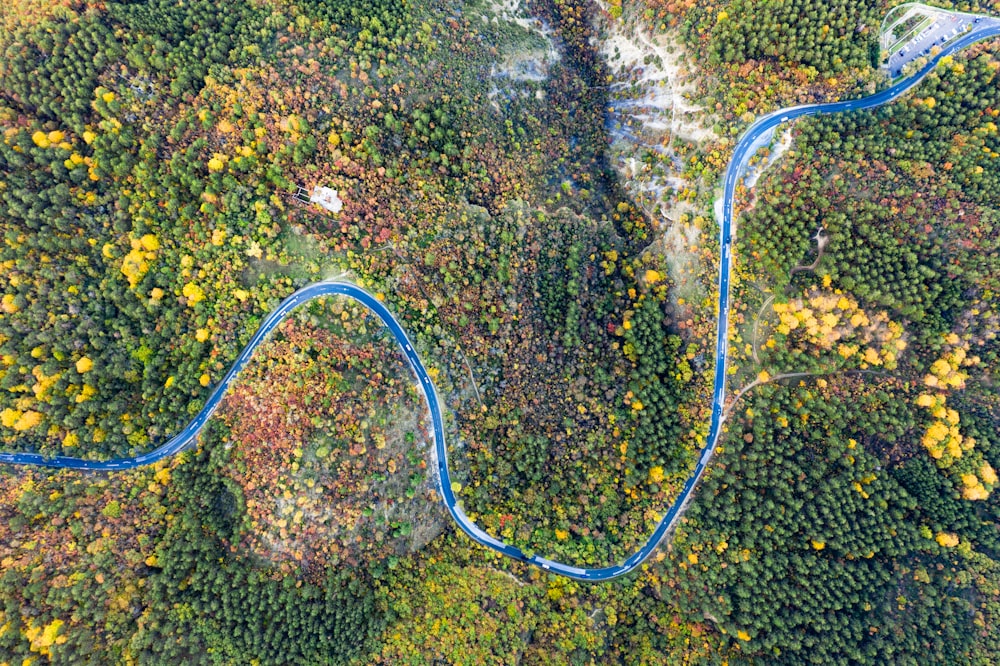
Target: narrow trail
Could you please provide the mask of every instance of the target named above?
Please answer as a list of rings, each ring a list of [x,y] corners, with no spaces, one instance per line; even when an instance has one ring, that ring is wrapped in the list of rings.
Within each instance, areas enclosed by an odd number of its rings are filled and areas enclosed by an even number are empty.
[[[870,96],[855,100],[790,107],[765,115],[750,126],[739,140],[725,174],[720,233],[719,311],[716,341],[716,363],[709,434],[695,466],[675,501],[662,517],[642,547],[620,564],[596,568],[577,567],[534,555],[529,555],[489,534],[468,518],[461,503],[452,491],[441,406],[434,385],[401,325],[383,303],[356,285],[335,281],[322,281],[305,286],[287,298],[268,316],[222,380],[214,389],[203,408],[183,430],[157,449],[135,457],[98,461],[62,456],[48,458],[34,453],[0,453],[0,463],[95,471],[117,471],[147,465],[190,448],[228,390],[231,383],[269,333],[294,309],[313,299],[334,294],[350,297],[370,309],[389,329],[409,362],[427,402],[432,419],[441,494],[446,507],[460,529],[476,542],[518,561],[578,580],[589,581],[609,580],[623,575],[636,568],[652,554],[666,534],[674,528],[715,451],[727,414],[724,410],[728,357],[730,278],[735,231],[733,223],[735,192],[751,158],[763,141],[777,126],[801,117],[874,108],[894,101],[922,80],[944,58],[977,42],[1000,34],[1000,23],[991,21],[957,39],[945,47],[914,75]],[[755,384],[751,383],[737,395],[737,400]]]
[[[823,256],[826,247],[829,241],[829,236],[821,225],[813,239],[817,241],[817,256],[811,265],[799,265],[792,268],[789,273],[790,278],[799,272],[811,272],[816,270]]]
[[[759,366],[760,364],[758,349],[759,347],[759,333],[760,321],[767,307],[773,302],[775,295],[771,294],[765,301],[760,308],[754,321],[752,347],[752,354],[755,364]]]
[[[727,418],[731,414],[742,397],[755,387],[770,383],[774,383],[781,380],[811,377],[824,377],[842,375],[871,375],[887,377],[894,376],[883,371],[852,369],[850,370],[810,371],[783,373],[769,377],[766,381],[755,379],[738,391],[724,412]]]

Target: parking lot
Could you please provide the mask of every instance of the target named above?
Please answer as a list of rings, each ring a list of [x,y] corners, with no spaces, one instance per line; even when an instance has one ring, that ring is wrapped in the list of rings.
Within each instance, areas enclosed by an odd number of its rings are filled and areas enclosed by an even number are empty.
[[[958,14],[947,12],[927,12],[932,19],[931,24],[921,29],[919,33],[910,38],[903,47],[890,55],[886,67],[893,78],[901,75],[905,65],[921,57],[929,54],[934,47],[942,45],[962,34],[971,27],[976,19],[968,15]]]

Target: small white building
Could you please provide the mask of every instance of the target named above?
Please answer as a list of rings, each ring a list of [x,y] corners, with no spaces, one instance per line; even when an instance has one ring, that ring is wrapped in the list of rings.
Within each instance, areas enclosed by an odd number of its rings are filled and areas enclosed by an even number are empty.
[[[343,201],[339,198],[337,190],[324,187],[316,186],[310,196],[310,201],[317,204],[333,213],[339,213],[343,207]]]
[[[338,191],[327,187],[316,186],[310,194],[305,188],[299,187],[295,197],[298,200],[304,203],[314,203],[333,213],[339,213],[343,207],[343,202],[338,195]]]

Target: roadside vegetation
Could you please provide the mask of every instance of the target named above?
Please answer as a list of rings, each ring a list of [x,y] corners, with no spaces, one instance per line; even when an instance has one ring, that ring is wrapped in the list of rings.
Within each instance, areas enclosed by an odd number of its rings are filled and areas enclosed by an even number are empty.
[[[738,131],[759,114],[788,102],[857,93],[874,83],[870,51],[884,3],[757,0],[648,2],[638,9],[573,0],[491,3],[266,0],[110,2],[19,0],[0,7],[0,433],[4,449],[104,458],[149,451],[188,422],[266,314],[298,286],[333,275],[356,281],[388,303],[412,337],[444,401],[455,493],[477,525],[523,550],[582,566],[605,566],[634,553],[683,485],[708,429],[715,303],[712,193]],[[753,197],[741,191],[733,373],[726,439],[671,542],[625,579],[589,586],[525,568],[458,535],[440,504],[424,402],[398,349],[364,308],[333,297],[300,309],[259,349],[193,450],[152,467],[105,475],[0,468],[0,664],[5,663],[603,663],[989,663],[996,660],[998,523],[997,362],[998,65],[994,43],[947,62],[912,97],[882,110],[800,122],[787,153],[763,174]],[[651,83],[680,73],[668,132],[644,153],[609,151],[609,115],[642,101]],[[333,187],[345,206],[336,216],[294,199],[297,189]],[[619,156],[665,193],[635,199],[619,177]],[[617,64],[599,47],[603,22],[624,21]],[[685,260],[672,264],[664,249],[684,246]],[[826,231],[821,255],[810,237]]]
[[[993,41],[946,60],[907,98],[881,109],[816,118],[798,123],[791,149],[746,198],[736,254],[739,334],[731,349],[744,354],[731,386],[751,388],[730,408],[733,421],[727,443],[688,518],[699,567],[685,567],[697,584],[689,598],[730,632],[745,632],[744,648],[775,663],[920,662],[989,663],[997,651],[986,629],[996,614],[994,569],[998,555],[997,430],[997,280],[1000,275],[997,189],[996,74],[1000,66]],[[795,601],[804,590],[825,588],[824,603]],[[746,544],[735,566],[719,570],[737,541]],[[818,236],[824,238],[822,254],[808,270],[793,270],[815,261]],[[698,588],[723,592],[716,598],[697,593]]]

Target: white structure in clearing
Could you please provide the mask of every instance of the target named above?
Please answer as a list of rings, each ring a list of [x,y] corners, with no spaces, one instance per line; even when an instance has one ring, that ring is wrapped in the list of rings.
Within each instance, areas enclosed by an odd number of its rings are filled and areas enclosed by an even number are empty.
[[[327,187],[316,186],[310,194],[305,188],[299,187],[296,198],[304,203],[314,203],[333,213],[339,213],[343,207],[343,202],[338,195],[338,191]]]
[[[310,197],[310,201],[317,204],[326,209],[334,213],[340,212],[343,207],[343,202],[339,197],[337,191],[329,188],[316,186]]]

